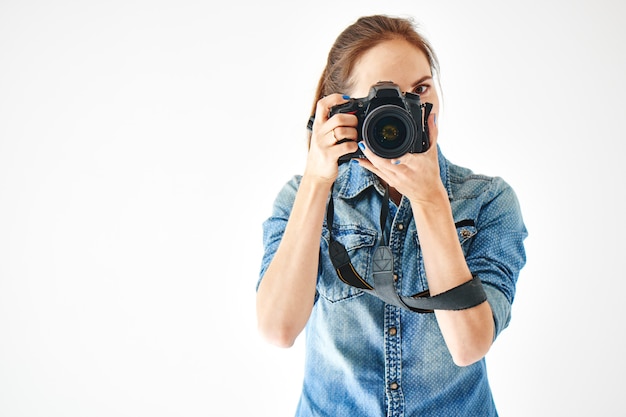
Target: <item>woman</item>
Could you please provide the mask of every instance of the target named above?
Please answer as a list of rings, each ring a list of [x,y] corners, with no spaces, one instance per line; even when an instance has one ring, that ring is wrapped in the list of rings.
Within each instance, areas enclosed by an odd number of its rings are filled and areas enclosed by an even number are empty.
[[[524,239],[526,231],[514,191],[500,178],[477,175],[446,160],[437,143],[439,102],[434,80],[439,66],[430,44],[416,31],[411,20],[378,15],[360,18],[341,33],[331,49],[315,98],[308,155],[304,172],[287,183],[276,198],[272,215],[264,224],[264,254],[257,294],[257,314],[260,333],[271,343],[288,348],[306,326],[306,359],[304,383],[297,416],[497,416],[488,381],[484,358],[495,338],[508,324],[518,273],[525,263]],[[420,103],[432,103],[431,113],[424,122],[430,143],[427,151],[414,151],[391,158],[381,157],[369,148],[357,128],[364,115],[333,111],[353,99],[367,97],[373,85],[381,81],[392,81],[403,93],[419,95]],[[329,245],[334,239],[346,248],[351,265],[368,287],[375,287],[373,272],[378,247],[387,244],[393,256],[393,287],[401,300],[426,291],[432,296],[461,288],[468,283],[476,283],[485,297],[460,309],[412,310],[379,298],[375,292],[343,283],[331,259]],[[346,163],[337,163],[342,156],[360,153],[364,155]]]

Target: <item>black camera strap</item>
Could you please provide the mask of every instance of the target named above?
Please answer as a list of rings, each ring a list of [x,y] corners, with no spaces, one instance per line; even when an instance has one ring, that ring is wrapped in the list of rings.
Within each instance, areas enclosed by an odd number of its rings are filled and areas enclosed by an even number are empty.
[[[329,252],[332,263],[341,281],[379,298],[387,303],[419,313],[431,313],[435,310],[460,310],[473,307],[484,302],[487,298],[479,278],[475,276],[470,280],[445,292],[430,297],[429,290],[410,296],[402,296],[397,293],[394,282],[393,255],[387,241],[385,233],[387,216],[389,211],[389,188],[385,184],[385,191],[380,215],[381,235],[380,243],[373,256],[372,266],[373,286],[364,280],[358,273],[352,264],[346,249],[343,245],[334,239],[332,232],[334,216],[334,205],[332,195],[332,187],[327,208],[327,224],[330,235]]]

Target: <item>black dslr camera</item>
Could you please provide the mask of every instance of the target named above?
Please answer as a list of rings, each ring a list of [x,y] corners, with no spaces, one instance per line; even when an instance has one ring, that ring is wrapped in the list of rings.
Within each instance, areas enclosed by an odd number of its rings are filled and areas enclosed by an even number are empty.
[[[363,140],[368,148],[375,154],[386,159],[392,159],[397,158],[407,153],[423,153],[430,147],[427,121],[432,107],[431,103],[421,103],[419,95],[408,92],[403,94],[397,85],[389,81],[381,81],[372,86],[367,97],[351,99],[346,103],[335,106],[330,109],[329,117],[338,113],[346,113],[355,114],[358,119],[357,131],[358,135],[357,141]],[[339,163],[346,162],[353,158],[365,157],[360,149],[353,153],[345,155],[339,158]]]

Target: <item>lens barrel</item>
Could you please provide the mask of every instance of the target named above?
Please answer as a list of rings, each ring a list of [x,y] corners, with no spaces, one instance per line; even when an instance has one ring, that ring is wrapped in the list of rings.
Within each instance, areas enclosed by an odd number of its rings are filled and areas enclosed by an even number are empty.
[[[366,117],[363,123],[362,133],[362,137],[368,147],[377,155],[384,158],[391,159],[397,158],[405,154],[410,151],[417,136],[417,127],[410,113],[401,107],[389,104],[380,106],[372,110]]]

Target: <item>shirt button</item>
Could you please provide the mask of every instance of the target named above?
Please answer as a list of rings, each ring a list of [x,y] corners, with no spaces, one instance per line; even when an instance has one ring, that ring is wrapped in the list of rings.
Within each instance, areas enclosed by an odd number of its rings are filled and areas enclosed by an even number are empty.
[[[393,276],[394,281],[397,281],[398,280],[398,276],[399,275],[395,274]]]
[[[466,229],[462,229],[464,230],[461,230],[461,236],[465,238],[468,238],[471,234],[472,233],[468,230]]]
[[[394,327],[393,327],[389,329],[389,335],[394,336],[397,334],[397,329]]]
[[[390,384],[390,389],[395,390],[397,390],[399,386],[398,385],[396,382],[394,382]]]
[[[397,229],[399,230],[403,230],[404,228],[403,224],[401,223],[397,225]]]

